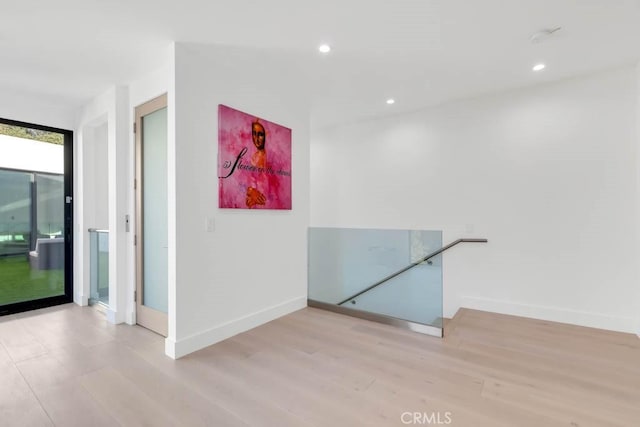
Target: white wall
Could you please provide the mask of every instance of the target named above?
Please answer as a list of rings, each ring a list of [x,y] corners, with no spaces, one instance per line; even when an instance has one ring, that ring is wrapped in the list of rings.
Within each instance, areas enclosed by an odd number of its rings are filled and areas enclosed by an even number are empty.
[[[114,90],[111,89],[91,101],[80,110],[75,120],[74,128],[76,128],[74,152],[74,217],[74,300],[77,304],[87,305],[90,294],[90,254],[88,228],[97,226],[97,213],[94,208],[96,197],[105,198],[109,204],[108,189],[108,170],[102,169],[105,175],[101,178],[96,175],[94,169],[98,155],[108,154],[109,137],[109,128],[108,123],[114,112],[113,98]],[[94,192],[97,187],[108,193],[97,196]],[[106,223],[101,228],[109,228],[107,211]],[[107,183],[107,188],[102,187],[105,179]],[[100,179],[104,181],[100,184],[96,184]],[[95,146],[99,144],[100,148]]]
[[[53,144],[51,143],[0,134],[0,153],[10,153],[10,155],[5,155],[0,156],[0,168],[6,168],[19,170],[45,172],[57,174],[64,174],[64,145]]]
[[[42,125],[67,130],[73,130],[75,125],[75,120],[78,109],[68,105],[65,105],[57,100],[46,99],[33,94],[15,92],[4,89],[0,91],[0,117],[6,119]]]
[[[640,61],[636,67],[636,79],[637,83],[636,88],[636,140],[634,156],[636,161],[636,195],[635,199],[636,203],[636,213],[640,214]],[[636,311],[637,315],[636,333],[640,338],[640,292],[638,292],[637,303],[637,307]],[[636,244],[640,252],[640,226],[636,226]],[[637,277],[640,278],[640,262],[636,262],[637,273]]]
[[[129,175],[129,164],[132,160],[128,157],[128,134],[131,130],[128,118],[128,86],[114,86],[87,104],[79,113],[76,126],[78,130],[74,164],[76,176],[86,178],[76,180],[74,192],[75,196],[74,212],[76,225],[74,244],[75,265],[74,270],[74,300],[80,304],[86,304],[89,293],[88,275],[89,261],[86,257],[87,251],[87,229],[94,226],[95,217],[91,212],[86,210],[86,198],[92,199],[91,191],[97,178],[89,160],[92,154],[91,146],[96,127],[107,126],[107,153],[106,166],[107,172],[109,248],[109,307],[106,318],[112,323],[122,323],[128,319],[126,280],[130,268],[128,261],[131,250],[125,220],[126,215],[130,213],[129,195],[132,179]]]
[[[108,204],[108,169],[107,165],[108,141],[108,129],[106,116],[97,120],[92,124],[88,124],[84,126],[81,133],[82,146],[81,150],[82,156],[77,160],[83,163],[77,166],[77,171],[82,171],[82,175],[76,177],[76,181],[81,183],[82,195],[76,197],[76,205],[82,213],[82,219],[76,218],[76,223],[82,223],[84,228],[76,230],[76,240],[82,242],[82,246],[74,248],[76,257],[75,268],[78,272],[78,277],[82,277],[81,281],[74,282],[74,300],[81,305],[86,305],[90,296],[90,237],[87,228],[109,229]]]
[[[306,232],[309,216],[309,112],[304,82],[297,78],[304,74],[287,56],[272,52],[182,44],[177,44],[175,54],[175,152],[169,154],[175,161],[175,182],[168,185],[175,185],[175,282],[170,278],[170,305],[172,292],[177,303],[175,341],[166,347],[168,354],[178,357],[302,307],[306,306]],[[293,207],[291,211],[218,210],[217,145],[217,104],[224,104],[291,128],[293,132],[292,149]],[[207,234],[205,225],[208,217],[215,221],[215,231]]]
[[[487,237],[490,243],[459,246],[444,255],[445,316],[451,316],[461,306],[624,331],[635,331],[639,302],[637,262],[638,196],[636,145],[638,78],[634,67],[457,102],[417,112],[320,131],[313,135],[311,151],[311,225],[318,226],[430,229],[443,229],[445,242],[461,237]]]
[[[88,272],[89,264],[87,227],[108,228],[110,232],[109,245],[110,308],[106,316],[110,322],[135,324],[135,303],[133,299],[135,287],[135,250],[134,245],[135,223],[135,210],[133,181],[135,164],[135,137],[132,130],[134,107],[168,91],[169,86],[170,70],[174,49],[170,46],[165,53],[165,66],[150,72],[136,80],[120,86],[114,86],[85,105],[76,118],[77,140],[75,155],[76,176],[85,177],[75,181],[76,202],[75,206],[76,228],[75,253],[75,301],[80,304],[86,304],[89,293]],[[98,153],[93,145],[99,138],[106,147]],[[103,201],[108,201],[106,209],[94,199],[98,192]],[[126,215],[130,217],[130,232],[126,231]]]
[[[83,160],[84,164],[83,171],[83,176],[77,178],[83,180],[85,189],[84,200],[85,219],[88,227],[103,229],[108,229],[109,225],[108,220],[108,201],[108,129],[106,121],[94,126],[86,126],[83,133]]]

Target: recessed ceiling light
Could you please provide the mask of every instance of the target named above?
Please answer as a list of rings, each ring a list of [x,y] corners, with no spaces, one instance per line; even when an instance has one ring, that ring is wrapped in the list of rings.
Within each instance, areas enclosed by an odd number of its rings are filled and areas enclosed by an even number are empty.
[[[539,63],[541,64],[538,64],[533,67],[533,71],[540,71],[544,69],[545,68],[545,64]]]
[[[318,47],[319,52],[320,52],[325,54],[330,52],[331,51],[331,47],[327,44],[323,44]]]
[[[388,105],[391,105],[395,103],[395,100],[393,99],[387,99],[386,102]]]

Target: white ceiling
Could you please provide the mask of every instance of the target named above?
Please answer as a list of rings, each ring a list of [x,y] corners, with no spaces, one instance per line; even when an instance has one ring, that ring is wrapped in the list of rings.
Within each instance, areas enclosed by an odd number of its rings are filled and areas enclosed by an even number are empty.
[[[179,41],[285,49],[304,57],[312,71],[311,105],[313,126],[319,127],[375,115],[407,111],[459,98],[573,76],[631,63],[640,59],[640,0],[325,0],[312,3],[301,0],[170,0],[3,0],[0,17],[0,89],[37,95],[64,105],[79,107],[111,85],[126,83],[159,66],[158,60],[171,41]],[[547,42],[532,44],[528,39],[533,32],[557,26],[563,28]],[[332,53],[324,57],[317,53],[317,47],[323,40],[333,45]],[[536,62],[546,62],[547,70],[534,74],[530,69]],[[388,96],[397,99],[393,107],[384,104]]]

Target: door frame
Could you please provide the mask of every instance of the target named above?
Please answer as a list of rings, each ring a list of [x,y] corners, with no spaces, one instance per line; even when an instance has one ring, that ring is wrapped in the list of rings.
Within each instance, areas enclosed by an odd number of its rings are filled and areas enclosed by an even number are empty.
[[[73,302],[73,238],[74,234],[73,225],[73,215],[74,211],[73,206],[73,174],[74,170],[73,163],[73,146],[74,136],[73,131],[30,123],[0,118],[0,124],[3,124],[62,134],[64,143],[63,147],[64,157],[64,214],[65,258],[65,273],[64,294],[35,300],[19,302],[5,305],[0,305],[0,316],[33,310],[68,303]]]
[[[142,145],[143,133],[143,117],[163,108],[167,108],[167,95],[166,93],[135,107],[135,122],[134,126],[135,138],[135,180],[134,184],[136,213],[136,234],[133,239],[136,246],[136,258],[135,262],[136,274],[136,291],[134,297],[136,312],[136,323],[161,335],[168,337],[168,314],[150,308],[143,305],[144,297],[144,277],[143,273],[144,253],[144,217],[143,194],[144,189],[143,174],[143,149]]]

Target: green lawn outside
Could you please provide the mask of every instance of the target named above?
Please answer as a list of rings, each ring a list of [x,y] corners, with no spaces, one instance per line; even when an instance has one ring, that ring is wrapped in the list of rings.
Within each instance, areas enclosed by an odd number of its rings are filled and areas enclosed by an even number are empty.
[[[0,257],[0,305],[4,305],[19,302],[32,300],[55,296],[64,295],[64,270],[32,270],[30,267],[25,255],[20,256]]]

